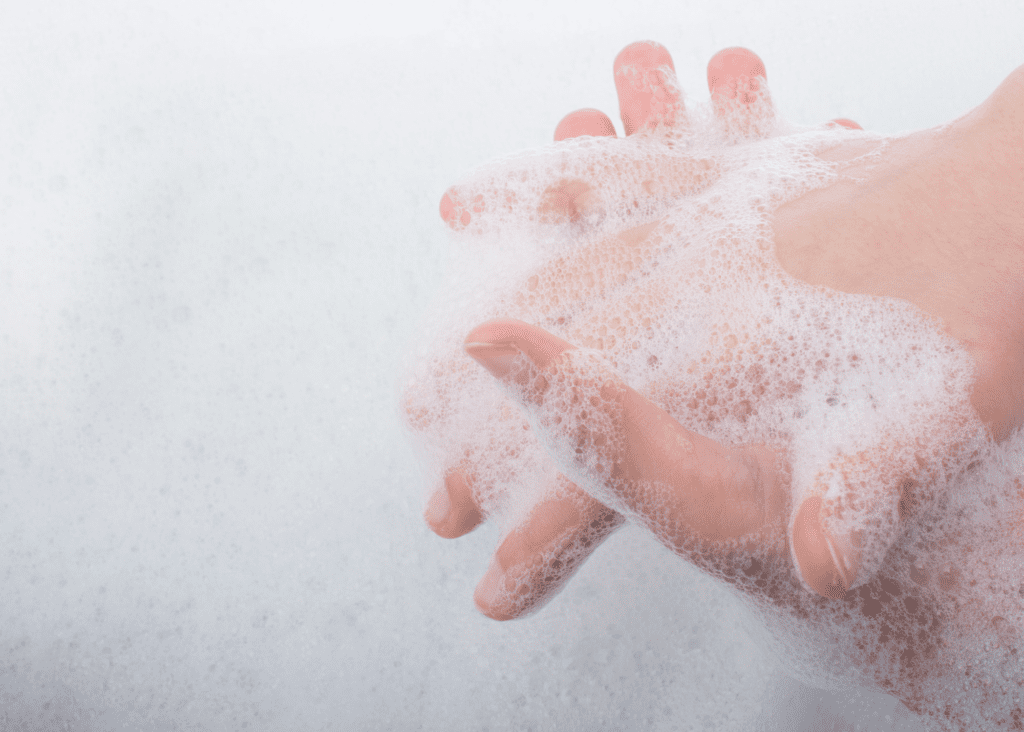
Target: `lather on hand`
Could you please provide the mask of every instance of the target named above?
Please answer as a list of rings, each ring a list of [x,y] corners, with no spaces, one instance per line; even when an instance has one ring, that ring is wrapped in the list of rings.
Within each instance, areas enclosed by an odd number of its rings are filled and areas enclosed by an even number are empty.
[[[974,420],[983,424],[991,441],[1002,442],[1023,422],[1024,394],[1024,66],[1012,73],[980,107],[945,126],[891,139],[881,158],[861,158],[880,145],[859,135],[819,153],[819,158],[841,164],[844,177],[779,206],[771,218],[775,258],[785,272],[810,286],[908,302],[935,321],[970,354],[974,367],[968,411],[935,415],[931,428],[911,445],[893,445],[883,432],[872,449],[838,456],[820,475],[880,486],[880,499],[862,511],[877,518],[880,540],[868,530],[833,536],[824,526],[842,526],[825,484],[804,486],[802,503],[795,504],[788,445],[758,444],[723,445],[687,427],[644,395],[592,358],[594,350],[621,348],[641,328],[643,309],[659,307],[651,293],[609,300],[558,335],[516,318],[498,318],[479,325],[466,337],[465,351],[489,371],[541,429],[560,470],[559,485],[505,537],[475,595],[478,607],[491,618],[509,619],[528,614],[556,593],[591,552],[628,517],[646,526],[671,549],[708,570],[785,605],[795,588],[778,567],[789,564],[824,603],[844,603],[874,618],[874,605],[850,589],[870,587],[871,597],[902,592],[882,569],[875,577],[863,572],[862,551],[872,541],[891,541],[900,527],[885,527],[920,514],[931,496],[922,461],[960,450]],[[592,244],[590,259],[553,262],[523,285],[521,299],[532,311],[557,310],[573,299],[590,298],[631,274],[665,235],[656,219]],[[668,53],[658,44],[640,42],[627,47],[614,62],[625,134],[684,139],[689,121]],[[707,71],[713,106],[726,140],[751,145],[770,134],[774,114],[760,58],[745,49],[726,49],[713,58]],[[441,536],[453,538],[471,531],[485,519],[474,485],[479,472],[460,445],[452,444],[447,474],[426,510],[427,523]],[[586,218],[599,182],[581,178],[555,181],[535,207],[542,221],[565,223]],[[715,183],[714,161],[696,176],[673,155],[651,173],[658,196],[684,198]],[[441,216],[456,229],[472,225],[475,215],[507,203],[455,187],[441,199]],[[557,127],[556,141],[586,135],[615,136],[612,122],[593,109],[568,115]],[[913,694],[897,686],[921,679],[923,652],[909,654],[901,679],[883,682],[908,703]],[[412,398],[407,402],[411,425],[426,432],[436,426]],[[554,394],[566,414],[562,422],[545,401]],[[708,353],[729,350],[728,337]],[[771,559],[750,565],[752,555]],[[848,120],[834,122],[857,130]],[[709,383],[712,391],[729,385]]]

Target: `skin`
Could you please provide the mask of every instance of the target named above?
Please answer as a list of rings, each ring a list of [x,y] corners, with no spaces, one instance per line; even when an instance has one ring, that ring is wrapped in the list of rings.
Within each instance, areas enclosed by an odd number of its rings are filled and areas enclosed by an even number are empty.
[[[878,144],[852,140],[820,154],[829,161],[850,161],[844,171],[860,183],[844,179],[780,206],[774,214],[775,257],[786,272],[805,282],[845,293],[895,298],[912,303],[966,348],[977,368],[969,404],[994,441],[1003,442],[1024,420],[1024,151],[1024,69],[1016,69],[980,107],[949,124],[893,140],[884,157],[869,165],[856,159]],[[801,577],[826,607],[845,603],[869,614],[852,585],[860,578],[858,537],[829,535],[821,525],[829,508],[821,490],[807,498],[791,519],[788,456],[784,445],[722,445],[690,430],[611,373],[598,376],[578,371],[570,355],[577,345],[600,349],[603,338],[628,337],[616,314],[658,307],[655,301],[617,302],[563,339],[532,324],[508,318],[482,323],[467,336],[465,351],[501,382],[534,384],[538,395],[520,407],[537,409],[550,386],[571,382],[607,397],[613,434],[600,436],[593,444],[619,445],[603,456],[610,472],[598,478],[633,519],[645,523],[668,547],[711,572],[725,573],[736,542],[766,550],[780,562],[794,560]],[[475,594],[476,605],[488,616],[503,621],[528,614],[559,592],[580,564],[626,518],[563,477],[561,492],[542,502],[504,539]],[[672,60],[661,45],[641,41],[622,50],[613,66],[626,135],[687,128],[686,110],[676,90]],[[772,113],[771,102],[758,83],[767,75],[762,61],[749,50],[734,48],[717,53],[708,66],[709,90],[723,126],[739,141],[755,140],[763,133],[756,120]],[[541,278],[525,285],[522,296],[535,304],[591,295],[602,279],[628,269],[613,256],[656,246],[657,222],[629,230],[594,246],[593,269],[556,287]],[[474,469],[453,453],[451,467],[424,512],[429,527],[442,537],[455,538],[472,530],[485,519],[473,493]],[[916,513],[924,495],[910,478],[911,467],[891,461],[887,435],[870,454],[842,456],[852,466],[863,467],[898,500],[902,520]],[[585,181],[559,181],[545,201],[554,221],[575,220],[586,210],[591,186]],[[569,114],[556,128],[555,141],[583,135],[615,136],[614,126],[600,111],[587,109]],[[453,188],[441,199],[441,217],[455,228],[467,225],[489,202],[469,199]],[[902,680],[883,682],[913,707],[913,684],[925,671],[908,667]],[[885,570],[865,586],[891,595],[894,571]],[[502,590],[510,576],[528,580],[513,604]],[[955,433],[960,424],[952,415],[929,439]],[[755,590],[785,603],[786,592],[770,584]],[[841,118],[829,123],[858,130],[856,123]],[[671,514],[671,531],[654,518]],[[669,492],[649,490],[654,484],[671,486]]]

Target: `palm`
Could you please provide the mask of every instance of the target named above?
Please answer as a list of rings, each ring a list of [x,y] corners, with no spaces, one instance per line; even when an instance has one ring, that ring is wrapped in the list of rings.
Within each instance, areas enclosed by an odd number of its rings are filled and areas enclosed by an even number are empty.
[[[899,500],[902,517],[931,495],[919,487],[957,468],[977,446],[978,417],[1002,440],[1019,421],[1021,392],[1003,387],[1014,349],[993,347],[1018,334],[1011,319],[982,320],[977,309],[966,314],[930,286],[943,269],[962,275],[963,265],[956,257],[935,263],[927,278],[909,276],[908,261],[934,261],[929,252],[877,246],[878,242],[822,235],[821,229],[846,215],[865,216],[865,196],[852,197],[844,182],[801,196],[769,217],[763,200],[740,210],[717,202],[713,192],[756,145],[697,155],[677,152],[694,127],[679,111],[662,104],[660,126],[670,128],[670,136],[651,135],[650,146],[672,142],[658,151],[655,174],[642,181],[610,156],[626,181],[610,193],[581,177],[554,180],[537,201],[492,175],[481,198],[456,188],[442,210],[456,226],[487,224],[488,204],[503,215],[566,224],[585,243],[568,256],[555,256],[480,317],[501,315],[552,328],[574,345],[596,349],[642,395],[693,431],[720,443],[771,452],[785,465],[770,491],[746,498],[733,485],[720,493],[731,498],[701,515],[652,520],[651,501],[633,487],[630,501],[596,491],[584,468],[552,460],[528,429],[515,403],[494,394],[492,382],[455,352],[442,355],[433,379],[406,395],[412,423],[426,435],[469,434],[468,422],[486,426],[455,447],[441,449],[455,510],[438,533],[459,535],[530,487],[497,558],[505,569],[500,603],[480,603],[494,617],[517,617],[541,605],[626,515],[648,526],[668,547],[738,588],[760,608],[778,643],[813,662],[817,673],[878,686],[923,709],[953,665],[953,640],[977,632],[977,624],[1012,615],[1013,609],[979,599],[974,615],[951,621],[967,589],[962,579],[943,569],[962,547],[960,531],[905,528],[898,544],[871,567],[871,580],[835,601],[803,591],[787,546],[791,456],[803,448],[798,435],[774,428],[780,414],[800,410],[807,380],[793,375],[842,369],[827,324],[768,319],[750,304],[789,273],[812,285],[827,285],[827,292],[805,287],[805,295],[824,301],[842,297],[839,292],[901,298],[946,323],[946,333],[962,341],[981,368],[970,406],[964,397],[932,406],[930,444],[922,447],[898,420],[883,424],[880,437],[812,466],[812,473],[853,472],[866,485],[885,484],[876,501]],[[765,129],[770,105],[765,94],[753,97],[755,115],[720,115],[727,137],[755,136]],[[849,160],[877,146],[879,139],[863,138],[822,151],[822,159]],[[891,185],[894,169],[854,161],[842,166],[855,176],[869,170],[879,185]],[[925,132],[905,143],[913,162],[935,158]],[[866,307],[880,333],[885,313],[876,302],[846,299],[842,308]],[[842,669],[805,650],[843,647]],[[638,212],[654,222],[608,236],[609,225],[626,223]],[[437,393],[450,393],[453,379],[459,381],[458,400],[435,409]],[[666,332],[687,343],[686,356],[674,356]],[[595,435],[572,433],[571,439],[595,452]],[[915,517],[927,524],[937,509],[926,501]],[[997,306],[1009,309],[1015,292],[1004,286]],[[815,343],[809,351],[793,352],[792,336]],[[763,246],[765,224],[773,229],[775,248]],[[974,282],[974,294],[989,288],[981,273]],[[731,224],[737,214],[753,223],[739,228]],[[929,242],[919,227],[908,241]],[[912,167],[905,156],[893,156],[904,171]],[[834,501],[822,515],[844,509]],[[1000,259],[1001,272],[1015,264]],[[992,546],[1006,555],[1005,541]]]

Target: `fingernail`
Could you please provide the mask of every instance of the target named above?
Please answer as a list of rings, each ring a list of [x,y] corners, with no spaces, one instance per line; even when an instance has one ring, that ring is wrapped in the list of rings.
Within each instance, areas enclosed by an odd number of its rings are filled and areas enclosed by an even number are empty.
[[[474,595],[476,603],[485,614],[493,617],[501,597],[504,580],[504,572],[496,557],[493,558],[485,575],[478,585]]]
[[[500,344],[471,342],[464,344],[465,351],[497,378],[504,378],[511,370],[512,365],[516,358],[520,357],[522,352],[512,344]]]
[[[862,126],[856,122],[852,120],[844,118],[838,118],[831,120],[830,124],[833,124],[845,127],[849,129],[858,130],[863,130]]]
[[[833,538],[823,531],[824,537],[835,565],[840,574],[845,590],[849,590],[856,580],[857,572],[853,561],[854,553],[852,545],[848,537],[845,539]]]
[[[849,555],[843,555],[841,545],[835,544],[820,522],[821,497],[812,497],[803,502],[797,514],[793,532],[791,549],[803,582],[812,590],[827,598],[838,599],[845,595],[851,585],[847,580],[852,574],[841,560],[846,559]]]
[[[439,489],[435,491],[428,503],[425,513],[425,517],[429,523],[435,526],[441,526],[447,517],[451,507],[451,502],[446,486],[442,485]]]

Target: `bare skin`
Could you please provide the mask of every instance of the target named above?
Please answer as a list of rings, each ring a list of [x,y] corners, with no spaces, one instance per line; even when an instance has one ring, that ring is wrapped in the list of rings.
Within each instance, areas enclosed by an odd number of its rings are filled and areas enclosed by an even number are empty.
[[[1024,249],[1024,69],[1014,71],[981,106],[945,127],[925,130],[893,142],[885,158],[869,167],[853,161],[844,172],[862,180],[855,185],[845,179],[780,206],[773,217],[775,254],[782,269],[802,281],[841,292],[901,299],[933,317],[972,355],[977,371],[969,402],[994,441],[1002,442],[1024,422]],[[603,443],[626,446],[606,456],[609,474],[599,478],[633,517],[652,517],[648,526],[669,548],[710,571],[729,577],[736,553],[716,550],[738,540],[769,549],[781,564],[794,557],[801,577],[823,603],[844,604],[873,617],[871,599],[896,592],[892,571],[861,578],[857,542],[822,530],[822,512],[829,510],[820,493],[804,501],[791,523],[785,447],[766,445],[724,446],[690,430],[610,373],[593,386],[614,405],[613,431]],[[504,621],[527,614],[558,592],[589,554],[626,519],[566,479],[567,490],[540,505],[503,541],[474,598],[487,616]],[[577,345],[598,348],[610,338],[630,336],[616,313],[657,306],[657,302],[621,302],[572,331],[572,343],[522,320],[502,319],[481,324],[466,337],[466,352],[500,380],[533,379],[541,394],[558,379],[594,380],[567,358]],[[673,70],[666,50],[654,43],[627,46],[614,63],[621,113],[627,136],[667,126],[686,127],[686,111],[666,78]],[[745,49],[726,49],[708,63],[709,88],[724,126],[748,142],[763,134],[754,119],[772,102],[759,92],[758,79],[766,76],[762,61]],[[442,537],[453,538],[473,530],[485,517],[472,492],[474,470],[452,452],[451,467],[425,512],[428,525]],[[887,462],[883,435],[876,454],[846,456],[851,463],[873,466],[873,478],[889,487],[905,518],[919,501],[908,466]],[[524,284],[523,298],[544,302],[584,295],[609,275],[607,256],[588,274],[557,292],[545,291],[545,279]],[[614,125],[595,109],[569,114],[557,127],[556,140],[583,135],[614,135]],[[589,186],[585,181],[563,181],[547,200],[553,211],[570,220],[586,206]],[[657,222],[624,232],[594,249],[606,252],[644,251],[657,235]],[[913,707],[922,650],[898,678],[879,681]],[[472,208],[451,192],[441,200],[441,217],[456,227],[472,220]],[[866,151],[865,143],[853,140],[822,154],[832,161],[853,160]],[[502,589],[507,577],[526,575],[528,592],[511,603]],[[784,597],[770,582],[744,588],[747,592]],[[673,486],[668,494],[647,489],[653,484]],[[746,118],[743,103],[761,112]],[[664,530],[666,512],[673,517],[670,531]],[[849,588],[870,579],[860,592]],[[856,129],[848,119],[833,123]]]

